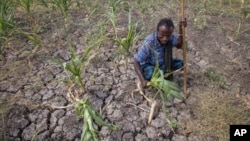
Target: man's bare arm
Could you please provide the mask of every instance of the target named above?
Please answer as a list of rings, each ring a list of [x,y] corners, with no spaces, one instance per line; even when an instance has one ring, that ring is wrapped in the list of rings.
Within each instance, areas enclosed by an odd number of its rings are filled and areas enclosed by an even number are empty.
[[[134,57],[134,67],[136,72],[138,76],[140,81],[143,88],[146,88],[148,81],[144,78],[140,69],[140,67],[138,62]]]

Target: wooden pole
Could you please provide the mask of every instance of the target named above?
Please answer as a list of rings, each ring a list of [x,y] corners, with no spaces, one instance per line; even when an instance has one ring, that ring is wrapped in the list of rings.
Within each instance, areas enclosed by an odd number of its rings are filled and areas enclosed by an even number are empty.
[[[186,48],[185,33],[185,26],[186,25],[182,24],[182,30],[183,44],[182,43],[183,47],[182,45],[183,51],[183,56],[184,70],[184,75],[183,73],[184,77],[183,77],[184,79],[184,94],[186,98],[187,92],[187,84],[186,69]],[[184,0],[182,0],[182,21],[185,21],[185,17],[184,6]]]

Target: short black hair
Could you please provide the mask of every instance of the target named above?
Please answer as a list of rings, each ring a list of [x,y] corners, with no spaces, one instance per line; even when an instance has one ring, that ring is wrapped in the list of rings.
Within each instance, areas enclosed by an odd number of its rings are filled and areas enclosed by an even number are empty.
[[[173,27],[174,29],[174,25],[172,20],[167,18],[164,18],[160,20],[157,25],[157,31],[159,31],[159,28],[160,26]]]

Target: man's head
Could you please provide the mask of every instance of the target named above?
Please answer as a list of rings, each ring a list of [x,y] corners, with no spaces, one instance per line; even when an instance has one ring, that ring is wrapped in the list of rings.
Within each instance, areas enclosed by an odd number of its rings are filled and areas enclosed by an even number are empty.
[[[174,30],[174,25],[172,20],[170,19],[164,18],[162,19],[161,19],[157,25],[157,35],[158,39],[161,44],[165,44],[169,41],[172,34]]]

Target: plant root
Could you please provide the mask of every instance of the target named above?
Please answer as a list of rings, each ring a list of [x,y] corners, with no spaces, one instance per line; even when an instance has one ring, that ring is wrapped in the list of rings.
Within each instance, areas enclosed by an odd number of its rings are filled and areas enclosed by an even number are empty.
[[[126,105],[130,105],[135,106],[135,107],[140,109],[144,111],[149,113],[151,111],[148,111],[148,110],[136,105],[137,104],[129,103],[131,102],[127,103],[126,104]]]
[[[151,105],[150,113],[148,119],[148,124],[152,124],[151,123],[154,113],[155,108],[157,104],[157,102],[158,101],[154,100]]]
[[[131,94],[132,98],[134,98],[133,94],[134,96],[134,92],[139,92],[147,101],[151,103],[153,101],[151,99],[146,96],[144,90],[140,87],[140,83],[138,80],[137,85],[137,89],[134,89]]]

